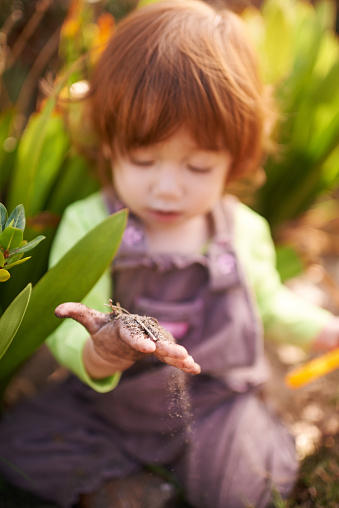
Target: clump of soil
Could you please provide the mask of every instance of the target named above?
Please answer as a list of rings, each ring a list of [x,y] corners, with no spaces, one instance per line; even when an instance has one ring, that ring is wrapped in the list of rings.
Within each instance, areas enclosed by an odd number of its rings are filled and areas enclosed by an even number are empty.
[[[175,343],[176,342],[172,334],[162,327],[155,318],[148,316],[142,316],[138,314],[132,314],[122,308],[119,304],[113,306],[112,300],[110,300],[110,305],[112,309],[111,316],[112,320],[120,320],[123,324],[129,330],[132,335],[139,335],[140,333],[144,334],[147,338],[151,338],[155,343],[159,340]]]

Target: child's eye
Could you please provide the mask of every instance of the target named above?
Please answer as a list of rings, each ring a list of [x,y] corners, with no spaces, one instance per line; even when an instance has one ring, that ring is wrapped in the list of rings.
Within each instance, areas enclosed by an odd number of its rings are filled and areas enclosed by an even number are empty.
[[[131,162],[135,165],[142,167],[148,167],[153,165],[154,164],[154,160],[147,160],[131,158]]]
[[[211,171],[211,168],[206,166],[201,166],[189,165],[187,166],[190,171],[198,173],[207,173]]]

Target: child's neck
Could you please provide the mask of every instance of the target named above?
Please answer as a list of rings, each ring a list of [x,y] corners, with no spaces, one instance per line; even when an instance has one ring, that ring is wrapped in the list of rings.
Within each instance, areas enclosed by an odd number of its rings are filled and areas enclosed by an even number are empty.
[[[194,253],[201,252],[211,235],[209,222],[207,216],[203,215],[199,216],[196,216],[185,222],[174,227],[167,227],[154,229],[145,227],[145,232],[150,252],[174,253]]]

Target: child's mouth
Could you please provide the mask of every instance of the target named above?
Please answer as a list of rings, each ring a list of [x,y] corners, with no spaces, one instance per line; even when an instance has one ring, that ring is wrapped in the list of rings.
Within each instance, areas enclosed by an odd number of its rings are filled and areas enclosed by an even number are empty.
[[[164,221],[171,221],[175,220],[180,217],[180,212],[176,211],[163,210],[151,209],[150,212],[153,217],[157,220]]]

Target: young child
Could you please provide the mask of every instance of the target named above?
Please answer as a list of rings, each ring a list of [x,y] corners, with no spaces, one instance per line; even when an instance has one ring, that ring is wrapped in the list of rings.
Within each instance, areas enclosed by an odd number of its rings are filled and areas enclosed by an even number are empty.
[[[196,0],[159,2],[133,12],[119,26],[92,75],[90,94],[92,121],[112,170],[112,187],[69,207],[59,228],[51,256],[52,265],[82,236],[110,213],[128,207],[130,217],[111,272],[103,276],[83,303],[65,303],[56,310],[58,317],[68,317],[47,341],[58,361],[76,374],[7,414],[0,428],[0,472],[10,481],[66,508],[74,505],[88,507],[164,507],[160,486],[157,496],[150,498],[146,466],[156,466],[174,475],[183,490],[185,500],[194,508],[266,507],[274,491],[287,498],[295,481],[298,467],[292,437],[258,397],[258,389],[267,379],[263,350],[263,328],[267,335],[304,346],[328,349],[339,345],[339,321],[327,312],[302,301],[282,286],[274,266],[274,249],[265,220],[226,193],[228,184],[257,169],[265,146],[266,98],[258,77],[256,61],[240,18],[228,11],[216,12],[211,6]],[[122,319],[113,319],[104,306],[111,298],[130,313],[155,317],[164,329],[155,341],[140,328],[133,334]]]

